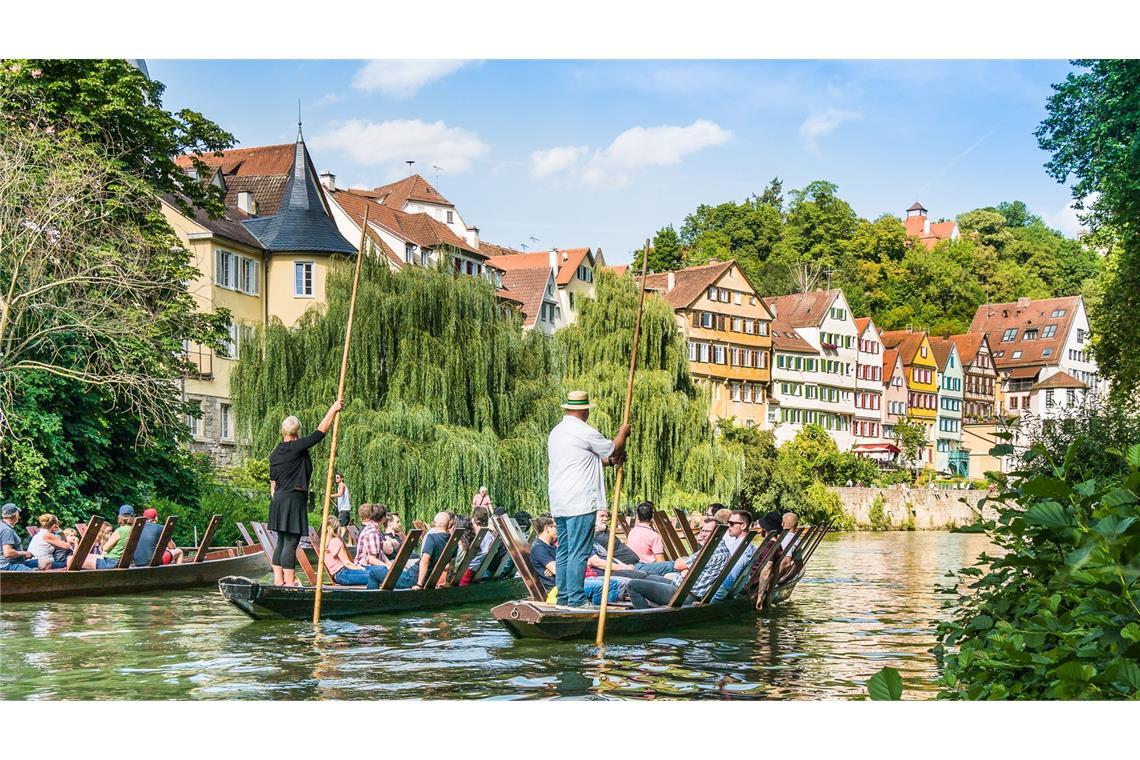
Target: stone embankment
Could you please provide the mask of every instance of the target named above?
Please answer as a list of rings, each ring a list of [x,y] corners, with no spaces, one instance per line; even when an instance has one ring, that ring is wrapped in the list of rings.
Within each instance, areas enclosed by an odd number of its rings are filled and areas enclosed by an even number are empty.
[[[976,522],[979,502],[988,494],[983,490],[965,490],[892,487],[835,487],[831,489],[838,495],[846,512],[852,516],[860,529],[895,530],[943,530]],[[984,515],[988,519],[996,516],[991,506],[986,505]]]

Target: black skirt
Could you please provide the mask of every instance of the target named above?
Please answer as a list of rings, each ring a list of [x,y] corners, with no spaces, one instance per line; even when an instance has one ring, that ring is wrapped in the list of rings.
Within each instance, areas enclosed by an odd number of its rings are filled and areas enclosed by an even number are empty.
[[[299,534],[307,537],[309,530],[307,515],[307,493],[300,491],[278,491],[272,499],[269,510],[268,527],[272,531]]]

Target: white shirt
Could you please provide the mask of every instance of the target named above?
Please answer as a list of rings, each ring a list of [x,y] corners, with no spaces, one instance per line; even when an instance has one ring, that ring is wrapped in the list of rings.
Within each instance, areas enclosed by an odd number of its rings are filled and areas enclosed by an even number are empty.
[[[338,511],[351,511],[351,506],[350,497],[347,485],[345,485],[343,494],[337,497],[337,505]]]
[[[551,515],[557,517],[569,517],[591,513],[607,506],[602,461],[614,452],[615,445],[587,423],[572,415],[565,415],[560,423],[553,428],[548,439],[548,491]]]

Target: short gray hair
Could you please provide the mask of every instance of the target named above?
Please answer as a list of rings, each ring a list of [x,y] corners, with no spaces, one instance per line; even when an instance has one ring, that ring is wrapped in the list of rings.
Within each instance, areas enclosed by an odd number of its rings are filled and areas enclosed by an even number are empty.
[[[301,429],[301,421],[295,416],[290,415],[283,420],[281,424],[281,433],[285,436],[298,436]]]

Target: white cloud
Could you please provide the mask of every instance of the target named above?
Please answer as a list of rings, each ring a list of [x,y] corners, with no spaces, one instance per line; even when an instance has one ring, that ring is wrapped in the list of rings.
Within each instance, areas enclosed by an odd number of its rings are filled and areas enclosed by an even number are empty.
[[[486,154],[490,150],[477,134],[465,129],[448,125],[442,121],[426,122],[418,119],[375,122],[353,119],[334,129],[317,135],[309,141],[313,148],[327,148],[342,151],[359,164],[370,165],[397,165],[407,160],[414,160],[422,167],[430,167],[433,163],[452,175],[471,169],[474,160]]]
[[[344,96],[334,93],[326,93],[315,101],[313,105],[314,108],[318,108],[334,104],[342,100]]]
[[[860,112],[834,108],[829,109],[809,115],[800,126],[799,135],[804,144],[808,149],[813,151],[818,149],[818,139],[834,130],[844,122],[856,119],[861,116]]]
[[[1047,225],[1059,230],[1069,238],[1078,238],[1089,232],[1089,226],[1080,220],[1079,213],[1072,204],[1068,204],[1054,213],[1044,213],[1044,220]],[[1085,208],[1090,208],[1095,200],[1095,196],[1089,196],[1084,201]]]
[[[532,153],[530,158],[531,174],[535,177],[540,177],[572,168],[577,165],[579,161],[589,150],[588,146],[560,146],[547,149],[537,150]]]
[[[563,171],[569,171],[582,183],[592,185],[608,184],[619,186],[627,184],[633,171],[644,167],[676,165],[688,154],[705,148],[724,144],[732,139],[733,133],[708,120],[698,120],[686,126],[633,127],[620,134],[605,149],[595,149],[585,164],[581,166],[581,159],[590,150],[585,146],[565,146],[536,151],[532,155],[532,172],[536,177]]]
[[[382,94],[394,97],[411,97],[428,84],[451,74],[466,66],[470,61],[460,60],[373,60],[364,65],[354,76],[353,87],[366,92],[378,91]]]

